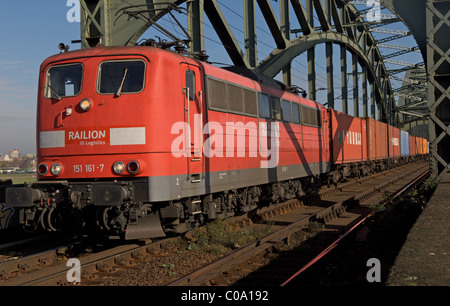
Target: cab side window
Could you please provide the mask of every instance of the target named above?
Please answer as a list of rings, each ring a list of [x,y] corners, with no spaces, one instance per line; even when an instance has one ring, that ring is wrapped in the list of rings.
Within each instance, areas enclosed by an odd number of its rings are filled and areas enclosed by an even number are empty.
[[[190,70],[186,70],[186,88],[188,88],[189,92],[189,99],[190,101],[194,101],[195,99],[195,75],[194,71]]]

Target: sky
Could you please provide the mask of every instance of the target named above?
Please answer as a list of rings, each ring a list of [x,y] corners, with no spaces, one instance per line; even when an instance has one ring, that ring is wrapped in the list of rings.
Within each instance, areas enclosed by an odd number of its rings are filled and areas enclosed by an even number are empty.
[[[80,39],[80,23],[75,21],[71,20],[75,0],[42,0],[38,1],[28,0],[18,1],[0,0],[0,154],[4,154],[13,149],[17,148],[21,154],[36,152],[36,106],[39,68],[41,63],[49,56],[59,53],[58,44],[62,42],[69,45],[71,50],[80,49],[80,44],[71,44],[71,41]],[[219,0],[222,9],[237,39],[243,48],[243,40],[242,12],[234,11],[236,6],[229,5],[236,2],[242,7],[242,0]],[[231,63],[219,41],[218,37],[212,31],[209,21],[205,17],[206,46],[212,62]],[[258,13],[257,18],[258,46],[258,59],[262,61],[274,48],[274,43],[267,26]],[[294,84],[307,89],[306,58],[304,54],[295,59],[295,64],[292,71]],[[317,88],[326,87],[326,76],[324,56],[324,46],[317,48]],[[336,94],[340,94],[339,67],[339,52],[336,45],[335,54],[335,82]],[[173,20],[165,20],[165,26],[175,32],[180,32],[174,25]],[[326,100],[326,91],[322,90],[317,92],[319,100]],[[271,2],[277,15],[279,10],[277,2]],[[397,44],[410,45],[412,41],[404,41]],[[150,32],[150,36],[145,34],[142,36],[148,38],[152,37]],[[412,58],[411,62],[419,62]]]
[[[66,16],[70,8],[65,0],[16,1],[0,0],[0,154],[4,154],[14,148],[19,149],[20,154],[36,152],[36,106],[39,68],[42,61],[53,54],[59,53],[58,46],[60,42],[70,43],[71,40],[79,39],[80,33],[80,24],[68,22]],[[76,49],[80,47],[70,45]]]

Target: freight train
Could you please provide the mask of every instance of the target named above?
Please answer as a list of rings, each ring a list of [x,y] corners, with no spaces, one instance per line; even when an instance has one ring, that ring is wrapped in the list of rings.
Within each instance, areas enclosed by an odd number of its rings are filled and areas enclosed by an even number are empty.
[[[427,141],[370,118],[356,118],[325,107],[297,94],[282,84],[255,72],[237,68],[224,69],[182,55],[176,52],[148,46],[118,47],[99,47],[66,52],[49,57],[40,66],[37,114],[38,181],[28,184],[3,186],[0,199],[19,212],[20,222],[29,232],[40,228],[50,231],[100,232],[111,238],[134,239],[164,236],[169,233],[180,233],[211,220],[228,217],[255,209],[261,203],[271,203],[293,198],[316,190],[323,184],[335,184],[351,177],[364,176],[427,155]]]

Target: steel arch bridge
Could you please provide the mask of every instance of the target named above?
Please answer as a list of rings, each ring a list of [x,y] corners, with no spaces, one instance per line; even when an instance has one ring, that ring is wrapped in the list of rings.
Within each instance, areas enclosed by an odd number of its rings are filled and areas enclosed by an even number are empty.
[[[399,110],[408,113],[407,107],[397,108],[394,96],[410,97],[415,107],[420,102],[428,104],[422,118],[429,117],[429,131],[433,177],[438,181],[450,168],[449,138],[450,134],[450,115],[447,107],[450,100],[449,78],[450,72],[449,41],[445,39],[450,31],[449,23],[450,0],[371,0],[367,1],[333,0],[276,0],[279,12],[275,11],[272,0],[234,0],[225,2],[230,6],[238,4],[243,14],[244,43],[238,43],[231,26],[222,10],[224,0],[80,0],[81,16],[81,48],[95,47],[99,43],[110,46],[135,45],[148,28],[155,27],[173,40],[179,39],[158,24],[159,19],[169,15],[179,24],[172,12],[182,10],[187,14],[185,36],[190,39],[189,50],[193,55],[205,50],[205,16],[207,16],[211,25],[233,64],[256,70],[272,78],[282,73],[283,83],[292,86],[292,63],[300,54],[307,53],[307,90],[309,98],[316,100],[318,90],[326,90],[328,107],[336,108],[336,100],[342,101],[341,109],[345,113],[349,113],[350,91],[353,97],[353,116],[369,116],[396,126]],[[395,74],[413,68],[423,69],[424,65],[414,64],[393,73],[387,69],[385,63],[404,64],[383,56],[380,48],[384,44],[401,36],[412,34],[419,47],[400,50],[392,56],[414,51],[421,50],[427,70],[428,90],[427,100],[418,101],[415,94],[400,93],[392,87],[391,81]],[[258,33],[261,29],[256,21],[258,7],[273,40],[274,49],[263,59],[258,61]],[[378,26],[400,20],[405,23],[410,31],[390,31],[391,37],[381,40],[376,40],[373,34]],[[317,88],[316,49],[320,45],[325,45],[326,88]],[[364,16],[380,2],[395,15],[369,20]],[[340,75],[341,89],[337,93],[334,82],[336,73]],[[338,59],[340,63],[340,70],[336,71],[332,62]],[[366,6],[366,10],[356,9],[362,3]],[[362,87],[362,108],[360,104],[360,87]],[[340,52],[335,52],[337,45]]]

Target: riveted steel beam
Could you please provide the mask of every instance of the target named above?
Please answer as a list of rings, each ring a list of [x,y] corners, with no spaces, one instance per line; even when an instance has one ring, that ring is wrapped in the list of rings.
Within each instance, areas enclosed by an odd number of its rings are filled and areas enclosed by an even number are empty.
[[[216,0],[207,0],[204,4],[205,13],[206,13],[210,21],[223,45],[234,65],[239,66],[244,66],[250,68],[250,65],[244,57],[244,53],[241,49],[236,38],[231,30],[229,25],[218,4]]]
[[[304,35],[308,35],[312,33],[314,31],[313,28],[307,18],[307,16],[303,7],[301,3],[297,0],[291,0],[291,5],[300,25],[302,32]]]
[[[257,2],[271,33],[274,39],[278,49],[282,49],[286,48],[287,44],[287,40],[283,34],[280,27],[279,23],[271,4],[270,4],[269,0],[257,0]]]

